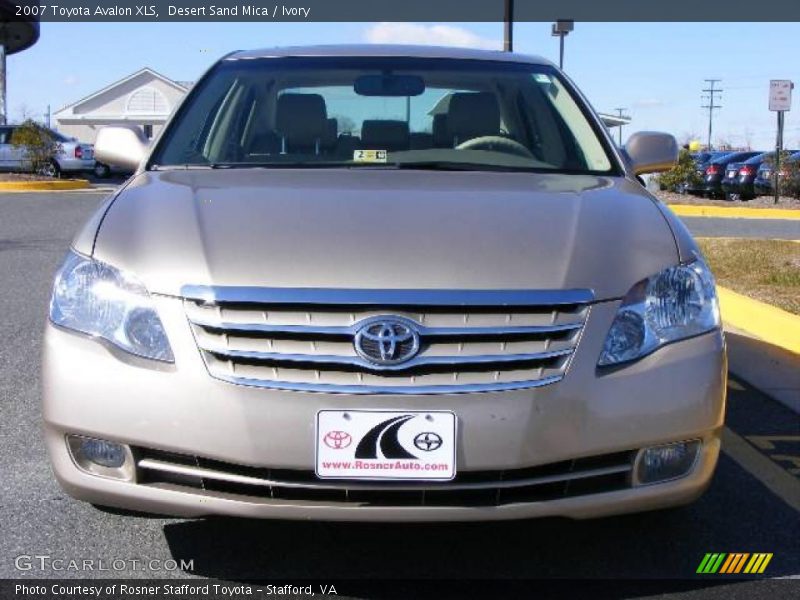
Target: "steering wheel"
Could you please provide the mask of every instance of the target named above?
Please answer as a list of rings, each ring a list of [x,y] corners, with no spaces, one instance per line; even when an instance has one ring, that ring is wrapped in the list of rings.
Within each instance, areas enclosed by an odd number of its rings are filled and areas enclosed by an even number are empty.
[[[470,139],[456,146],[455,149],[459,150],[482,149],[490,150],[495,149],[522,157],[536,159],[531,151],[522,144],[510,138],[493,135],[489,135]]]

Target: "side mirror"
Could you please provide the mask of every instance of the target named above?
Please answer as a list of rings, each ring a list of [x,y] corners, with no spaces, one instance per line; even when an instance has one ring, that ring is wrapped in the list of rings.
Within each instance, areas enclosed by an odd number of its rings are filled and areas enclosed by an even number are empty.
[[[141,128],[134,126],[110,126],[99,129],[95,143],[94,150],[96,159],[105,164],[117,166],[126,170],[135,171],[146,156],[149,144]]]
[[[679,150],[678,145],[674,137],[668,134],[655,132],[637,132],[629,138],[623,149],[628,158],[633,171],[637,175],[666,171],[672,168],[677,162]]]

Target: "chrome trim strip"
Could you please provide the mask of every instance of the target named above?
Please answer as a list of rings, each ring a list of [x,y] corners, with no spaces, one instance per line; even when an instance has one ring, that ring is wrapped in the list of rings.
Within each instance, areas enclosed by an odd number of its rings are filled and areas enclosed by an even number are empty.
[[[215,322],[209,319],[196,319],[189,316],[190,320],[194,325],[205,328],[239,332],[282,333],[289,333],[325,336],[330,335],[353,336],[365,322],[361,321],[351,326],[320,326],[268,324],[260,323],[249,323]],[[494,327],[426,327],[413,322],[421,337],[452,336],[487,336],[491,335],[504,336],[554,333],[577,330],[583,327],[583,323],[570,323],[558,325]]]
[[[339,385],[331,384],[288,382],[256,379],[224,375],[217,373],[211,373],[212,377],[221,381],[238,385],[283,391],[335,394],[362,395],[412,395],[455,394],[515,391],[537,388],[559,382],[564,375],[554,375],[535,380],[496,383],[412,386]]]
[[[455,290],[433,289],[349,289],[327,288],[282,288],[186,285],[181,288],[182,297],[211,304],[220,303],[301,304],[310,305],[377,305],[390,307],[403,306],[463,306],[478,307],[529,306],[553,306],[591,303],[595,298],[594,291],[587,289],[540,290]]]
[[[595,477],[625,472],[629,472],[633,467],[629,464],[554,475],[515,480],[506,480],[468,483],[435,483],[411,485],[396,484],[392,482],[390,486],[343,480],[337,483],[319,482],[291,482],[253,477],[204,468],[177,464],[155,459],[145,459],[138,460],[138,468],[168,473],[256,486],[309,489],[358,490],[393,491],[397,490],[426,491],[466,490],[483,489],[506,489]]]
[[[358,356],[292,354],[212,348],[200,346],[202,350],[217,355],[234,358],[280,362],[292,362],[351,366],[373,371],[401,371],[420,366],[435,365],[468,366],[466,365],[499,364],[542,360],[569,355],[573,352],[572,348],[560,350],[523,354],[489,355],[439,356],[431,356],[419,355],[400,364],[376,364],[368,361]]]

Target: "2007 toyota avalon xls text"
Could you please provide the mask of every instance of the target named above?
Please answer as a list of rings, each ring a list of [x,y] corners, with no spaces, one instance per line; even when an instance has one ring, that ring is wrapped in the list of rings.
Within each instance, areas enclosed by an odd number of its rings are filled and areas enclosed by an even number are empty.
[[[638,133],[617,149],[597,115],[568,79],[546,60],[498,52],[388,46],[287,48],[233,53],[223,58],[195,85],[151,148],[135,128],[101,129],[95,146],[99,160],[137,170],[78,233],[55,281],[44,343],[43,394],[46,441],[55,474],[68,494],[92,503],[154,513],[193,516],[221,514],[270,518],[403,521],[502,519],[555,515],[583,518],[690,503],[707,488],[717,462],[725,404],[726,357],[713,278],[685,227],[641,185],[638,175],[668,169],[677,158],[676,142],[669,134]]]

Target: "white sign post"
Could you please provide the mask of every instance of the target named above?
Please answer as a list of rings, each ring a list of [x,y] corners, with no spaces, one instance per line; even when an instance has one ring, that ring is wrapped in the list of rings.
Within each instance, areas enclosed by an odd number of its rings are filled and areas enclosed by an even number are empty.
[[[769,111],[780,112],[791,110],[791,100],[793,84],[790,80],[770,80]]]
[[[774,178],[774,203],[778,204],[779,194],[780,172],[780,156],[782,151],[783,145],[784,112],[791,110],[791,98],[794,85],[792,81],[788,80],[770,80],[769,106],[769,110],[777,113],[777,127],[776,148]]]

